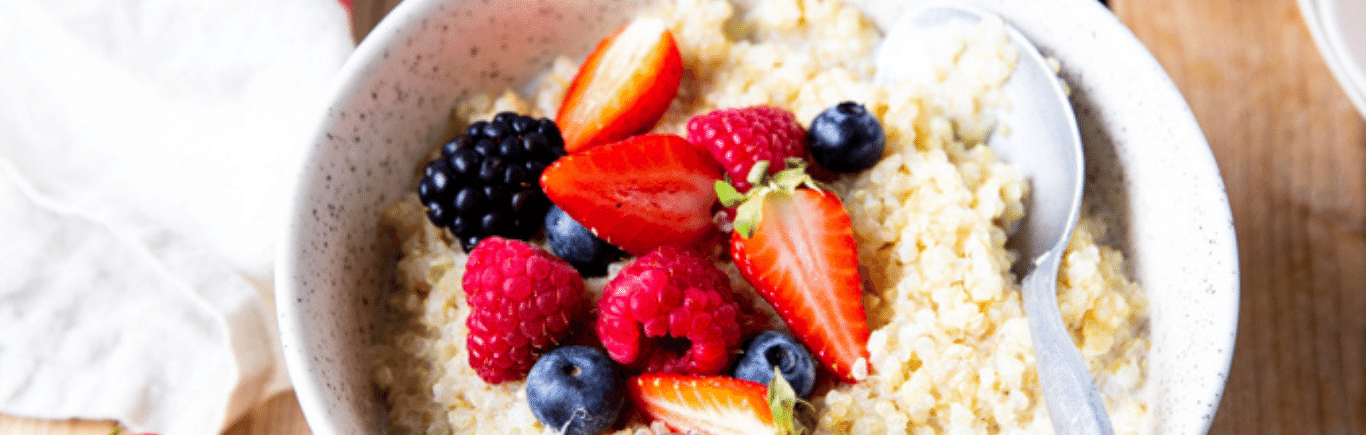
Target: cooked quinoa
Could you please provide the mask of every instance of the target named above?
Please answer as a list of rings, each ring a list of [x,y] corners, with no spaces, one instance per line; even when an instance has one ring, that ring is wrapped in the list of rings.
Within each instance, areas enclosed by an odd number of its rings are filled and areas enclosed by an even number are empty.
[[[684,135],[688,118],[711,109],[766,104],[786,108],[806,123],[827,107],[846,100],[860,101],[883,121],[888,145],[883,160],[871,169],[833,183],[852,219],[865,286],[864,302],[872,331],[869,346],[871,371],[857,383],[822,387],[811,399],[818,433],[883,434],[971,433],[1053,433],[1036,378],[1035,362],[1016,277],[1009,270],[1017,255],[1005,248],[1008,231],[1022,216],[1027,183],[982,143],[996,125],[989,113],[1006,104],[998,90],[1013,68],[1015,57],[999,19],[947,34],[925,53],[921,69],[899,83],[876,84],[874,58],[881,35],[874,25],[855,9],[831,0],[759,0],[751,10],[741,10],[724,0],[678,0],[644,12],[669,22],[687,69],[678,96],[655,131]],[[522,381],[488,386],[471,369],[464,346],[468,310],[460,284],[466,256],[445,231],[430,224],[415,194],[410,194],[385,210],[381,224],[396,234],[402,255],[397,264],[398,287],[387,305],[390,311],[378,344],[372,378],[385,395],[392,434],[554,434],[537,422],[525,400]],[[1101,244],[1107,229],[1099,217],[1084,215],[1073,235],[1059,275],[1058,297],[1063,317],[1101,389],[1117,434],[1149,434],[1154,424],[1146,393],[1147,303],[1142,289],[1126,276],[1125,260],[1119,251]],[[471,98],[457,106],[452,124],[458,127],[507,109],[540,117],[553,115],[578,67],[572,59],[560,58],[529,99],[510,92]],[[763,306],[730,263],[721,262],[738,294]],[[631,419],[619,434],[652,434],[663,429]],[[610,277],[587,280],[589,290],[599,294]],[[610,267],[613,276],[629,259]]]

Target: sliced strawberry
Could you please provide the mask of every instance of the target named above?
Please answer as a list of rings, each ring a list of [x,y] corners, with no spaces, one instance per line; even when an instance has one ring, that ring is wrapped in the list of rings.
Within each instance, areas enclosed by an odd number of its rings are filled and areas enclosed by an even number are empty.
[[[648,130],[660,119],[677,93],[683,70],[681,57],[672,34],[660,19],[642,18],[627,24],[603,40],[586,59],[567,91],[556,118],[556,123],[561,129],[567,152],[572,153],[619,140]]]
[[[807,346],[826,367],[846,382],[858,382],[855,373],[867,374],[867,344],[870,334],[862,301],[862,282],[859,273],[857,251],[849,217],[837,195],[814,187],[814,183],[799,167],[780,172],[771,183],[752,190],[751,196],[737,211],[736,231],[732,233],[731,254],[742,275],[775,309],[797,338]]]
[[[560,158],[542,172],[541,185],[548,198],[574,219],[603,239],[633,255],[642,255],[661,245],[696,243],[716,228],[711,221],[711,209],[716,201],[715,182],[722,179],[721,169],[713,159],[678,135],[641,135]]]
[[[634,407],[652,419],[662,422],[672,430],[682,433],[697,433],[709,435],[740,435],[775,434],[779,431],[767,398],[767,387],[756,382],[723,376],[702,377],[671,374],[643,374],[627,382],[627,395]]]

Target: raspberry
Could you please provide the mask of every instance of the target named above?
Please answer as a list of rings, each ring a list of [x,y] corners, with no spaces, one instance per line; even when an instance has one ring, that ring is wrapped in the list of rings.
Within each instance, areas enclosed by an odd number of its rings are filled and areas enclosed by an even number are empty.
[[[707,150],[725,169],[736,189],[743,193],[752,186],[746,178],[753,165],[759,161],[769,161],[769,174],[775,174],[785,167],[784,162],[787,158],[804,158],[807,145],[806,132],[790,111],[771,106],[752,106],[743,108],[715,110],[705,114],[694,116],[687,124],[687,141]]]
[[[599,315],[596,330],[609,355],[624,366],[648,373],[678,373],[702,375],[716,375],[729,366],[731,356],[736,354],[741,343],[741,308],[732,298],[732,290],[724,273],[696,250],[664,245],[637,259],[608,283],[599,302]]]
[[[471,312],[466,322],[468,328],[467,343],[470,364],[485,382],[493,384],[524,378],[540,355],[552,349],[570,335],[571,325],[582,321],[588,309],[582,278],[570,264],[540,248],[524,242],[492,236],[479,243],[469,255],[462,283]]]

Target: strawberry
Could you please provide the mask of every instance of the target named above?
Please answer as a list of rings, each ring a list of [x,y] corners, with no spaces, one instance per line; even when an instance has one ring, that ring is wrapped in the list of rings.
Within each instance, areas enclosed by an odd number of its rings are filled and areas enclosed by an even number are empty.
[[[562,130],[566,152],[572,153],[623,139],[631,135],[645,132],[659,120],[677,94],[683,71],[682,60],[673,36],[661,19],[644,18],[632,21],[604,39],[586,59],[568,88],[555,122]]]
[[[634,407],[652,419],[663,423],[673,431],[711,435],[797,434],[795,415],[796,398],[790,387],[778,375],[770,386],[746,380],[723,376],[698,376],[671,374],[644,374],[627,381],[627,395]]]
[[[640,256],[659,246],[675,244],[693,244],[705,238],[715,227],[711,219],[711,210],[717,199],[713,184],[723,178],[719,164],[680,136],[663,134],[637,136],[560,158],[543,171],[540,183],[548,198],[565,212],[599,237],[633,255]]]
[[[743,201],[737,210],[735,229],[731,237],[731,254],[742,275],[778,313],[799,340],[809,348],[823,364],[844,381],[855,382],[867,372],[869,330],[862,300],[862,282],[858,268],[857,248],[852,233],[850,219],[837,196],[816,186],[816,182],[804,173],[804,164],[796,163],[793,167],[780,172],[766,183],[759,184],[762,171],[752,172],[756,186],[746,199],[728,185],[718,183],[718,194],[727,205]]]

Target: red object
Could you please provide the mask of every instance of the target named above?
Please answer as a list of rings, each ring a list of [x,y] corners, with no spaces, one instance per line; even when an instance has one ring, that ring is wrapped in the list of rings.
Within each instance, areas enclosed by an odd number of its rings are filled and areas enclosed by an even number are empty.
[[[771,106],[752,106],[743,108],[721,109],[693,117],[687,124],[687,135],[689,142],[706,149],[725,169],[731,180],[731,184],[741,193],[748,191],[751,186],[746,178],[753,165],[759,161],[769,161],[768,174],[772,175],[785,168],[785,159],[790,158],[804,158],[807,149],[806,132],[790,111]]]
[[[729,366],[731,356],[737,353],[742,340],[740,321],[743,312],[732,298],[733,291],[725,274],[698,251],[674,246],[663,246],[629,264],[606,286],[598,305],[597,332],[610,357],[628,367],[637,368],[648,373],[680,373],[704,375],[718,374]]]
[[[648,131],[662,116],[677,93],[683,70],[681,58],[674,38],[662,21],[655,19],[638,19],[622,27],[602,41],[586,59],[568,89],[555,120],[562,132],[567,152],[574,153]]]
[[[744,238],[739,231],[732,233],[731,254],[742,275],[774,308],[799,340],[803,342],[824,365],[846,382],[854,382],[854,367],[862,357],[865,365],[868,357],[867,344],[870,334],[862,301],[862,283],[858,268],[857,248],[852,233],[850,220],[840,200],[833,193],[814,189],[798,189],[792,192],[774,192],[763,197],[762,216],[752,237]]]
[[[722,179],[721,169],[715,161],[681,137],[674,135],[642,135],[565,156],[557,160],[543,171],[540,183],[547,197],[573,218],[592,231],[599,237],[633,255],[640,256],[662,245],[692,245],[716,229],[711,219],[711,210],[716,201],[715,182]]]
[[[767,387],[755,382],[723,376],[705,377],[662,374],[647,374],[630,379],[627,383],[628,398],[635,408],[654,420],[662,422],[671,430],[681,433],[697,433],[711,435],[739,435],[776,434],[778,429],[766,399]]]
[[[349,15],[350,12],[351,14],[351,8],[352,4],[351,0],[338,0],[347,11]]]
[[[470,253],[461,283],[472,312],[467,319],[469,362],[483,380],[491,384],[524,378],[540,355],[551,350],[570,335],[572,326],[583,321],[589,307],[582,279],[576,270],[565,261],[536,246],[520,241],[493,236],[483,240]]]

